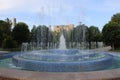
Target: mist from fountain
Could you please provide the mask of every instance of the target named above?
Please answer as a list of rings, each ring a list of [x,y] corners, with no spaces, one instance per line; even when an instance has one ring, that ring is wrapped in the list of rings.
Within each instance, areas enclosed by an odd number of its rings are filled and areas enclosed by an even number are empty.
[[[60,50],[64,50],[67,49],[66,46],[65,42],[65,38],[64,38],[63,34],[61,34],[60,39],[59,48]]]

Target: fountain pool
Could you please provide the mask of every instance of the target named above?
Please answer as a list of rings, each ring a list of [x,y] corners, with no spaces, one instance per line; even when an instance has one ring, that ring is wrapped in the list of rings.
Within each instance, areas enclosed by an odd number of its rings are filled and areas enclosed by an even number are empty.
[[[89,51],[89,54],[87,51],[83,53],[82,52],[82,51],[71,49],[72,50],[46,50],[29,52],[25,54],[15,55],[13,58],[13,64],[18,67],[21,67],[22,69],[38,71],[47,72],[75,72],[88,71],[99,70],[109,68],[112,64],[113,56],[107,54],[92,52]]]
[[[89,52],[89,57],[86,55],[88,51],[84,52],[80,51],[81,53],[77,53],[76,51],[76,54],[71,53],[63,54],[60,56],[57,55],[60,53],[55,53],[55,51],[53,55],[53,53],[49,53],[49,55],[47,51],[44,50],[42,51],[37,50],[39,51],[32,51],[37,54],[33,55],[35,56],[31,55],[32,53],[33,52],[26,54],[21,54],[21,52],[15,52],[7,54],[0,54],[0,67],[9,68],[24,70],[36,71],[43,72],[82,72],[95,71],[109,69],[113,69],[120,68],[120,57],[119,57],[115,55],[112,55],[116,53],[105,52],[102,52],[102,54],[97,52],[97,53],[93,51],[89,51],[90,53]],[[30,57],[30,56],[33,56],[32,60]],[[82,57],[84,56],[84,57],[82,60],[81,57]],[[41,54],[44,52],[45,52],[45,54]],[[112,54],[110,55],[108,57],[108,54]],[[37,56],[37,58],[33,58],[36,56]],[[41,56],[44,58],[39,58]],[[95,57],[97,58],[93,58],[93,56]],[[105,53],[106,55],[103,54]],[[40,54],[39,56],[37,55]],[[68,55],[67,57],[65,56]],[[14,61],[14,66],[13,64]],[[24,57],[22,56],[24,55]],[[95,54],[92,54],[93,53]],[[52,56],[49,56],[50,55]]]

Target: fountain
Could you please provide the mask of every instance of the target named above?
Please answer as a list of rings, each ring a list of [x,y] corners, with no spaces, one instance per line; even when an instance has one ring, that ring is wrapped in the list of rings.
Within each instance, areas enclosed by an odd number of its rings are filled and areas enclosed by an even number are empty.
[[[107,54],[99,53],[91,51],[84,50],[70,49],[66,49],[65,40],[64,35],[63,37],[63,33],[60,38],[60,45],[59,49],[40,50],[27,51],[27,53],[25,50],[25,53],[13,56],[12,61],[15,66],[20,67],[23,69],[28,70],[38,71],[45,72],[76,72],[89,71],[100,70],[105,69],[111,66],[112,64],[112,56]]]
[[[64,35],[63,37],[63,33],[60,38],[60,44],[59,49],[62,50],[66,49],[65,40]]]

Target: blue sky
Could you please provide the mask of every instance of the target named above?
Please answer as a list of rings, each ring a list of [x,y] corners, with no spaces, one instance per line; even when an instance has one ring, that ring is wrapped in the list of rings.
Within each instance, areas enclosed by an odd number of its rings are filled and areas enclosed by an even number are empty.
[[[115,14],[120,12],[120,0],[0,0],[0,19],[4,20],[4,19],[8,18],[13,19],[14,17],[17,18],[17,22],[24,22],[28,24],[30,29],[31,29],[33,25],[43,25],[43,24],[48,26],[49,25],[55,25],[70,24],[74,24],[75,26],[79,24],[78,22],[81,22],[86,25],[89,26],[93,25],[99,27],[100,31],[104,25],[110,20],[114,13]]]

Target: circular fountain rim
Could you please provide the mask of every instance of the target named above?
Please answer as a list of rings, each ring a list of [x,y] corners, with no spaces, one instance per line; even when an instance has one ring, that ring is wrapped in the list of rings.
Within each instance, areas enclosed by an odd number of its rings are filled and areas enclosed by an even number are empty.
[[[40,60],[36,60],[21,58],[20,56],[24,55],[23,56],[26,54],[20,54],[18,55],[13,56],[12,61],[13,59],[13,64],[18,67],[21,67],[22,69],[31,70],[37,71],[41,71],[44,72],[42,71],[49,72],[75,72],[88,71],[101,70],[106,68],[110,66],[111,66],[111,62],[113,58],[112,59],[112,55],[107,54],[103,54],[106,56],[102,58],[97,59],[99,58],[93,60],[89,60],[77,61],[66,61],[68,60],[64,61],[46,61],[48,60],[43,61],[42,59]],[[109,61],[110,63],[107,62]],[[98,54],[97,52],[96,54]],[[56,57],[55,58],[56,60]],[[105,64],[107,65],[104,65]],[[102,66],[99,66],[100,65]]]
[[[15,59],[22,60],[33,61],[40,62],[49,63],[47,62],[52,63],[84,63],[91,62],[95,61],[93,62],[97,61],[95,62],[102,60],[108,59],[114,57],[112,55],[108,54],[100,53],[102,54],[104,54],[106,56],[99,58],[87,60],[75,61],[54,61],[42,60],[32,59],[24,58],[20,57],[28,54],[19,54],[12,57]],[[95,53],[95,54],[99,54],[99,53]]]

